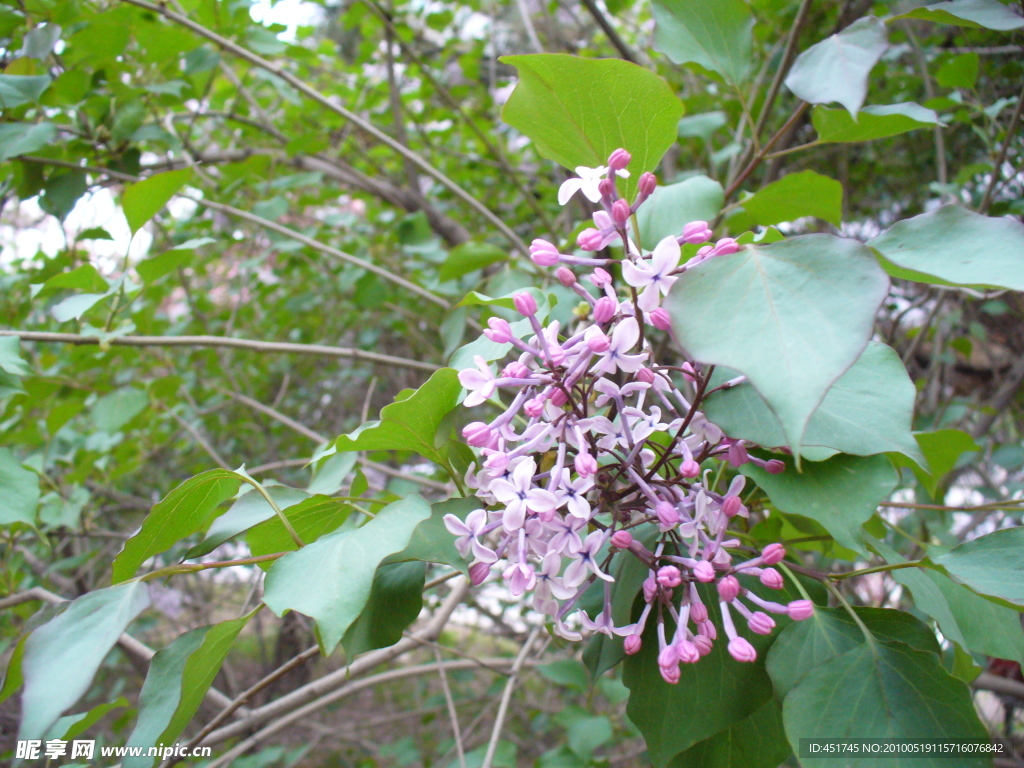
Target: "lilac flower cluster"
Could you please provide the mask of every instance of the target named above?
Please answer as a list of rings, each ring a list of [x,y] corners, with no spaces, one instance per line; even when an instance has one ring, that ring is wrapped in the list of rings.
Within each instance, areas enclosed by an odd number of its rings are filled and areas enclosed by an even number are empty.
[[[480,464],[467,472],[467,483],[488,507],[475,510],[463,520],[449,514],[444,521],[462,555],[473,560],[470,571],[474,583],[483,583],[495,563],[503,563],[502,575],[513,596],[532,592],[534,609],[551,618],[555,632],[567,639],[581,639],[580,629],[623,637],[627,654],[639,652],[647,621],[656,620],[661,674],[670,684],[680,680],[680,663],[694,663],[709,652],[719,633],[696,585],[715,584],[729,653],[738,661],[753,662],[757,651],[736,629],[736,616],[756,634],[769,634],[775,626],[771,613],[806,619],[814,608],[806,599],[783,604],[765,599],[740,585],[736,574],[755,576],[768,589],[783,588],[783,577],[774,567],[786,554],[781,544],[771,544],[753,558],[734,563],[731,551],[742,546],[728,531],[732,518],[749,516],[741,496],[746,478],[738,474],[721,493],[702,464],[719,459],[735,468],[750,461],[775,474],[786,465],[749,455],[745,441],[730,439],[697,408],[708,390],[712,370],[688,361],[679,366],[660,365],[654,360],[650,333],[669,330],[671,318],[661,302],[681,273],[696,263],[741,249],[731,237],[709,244],[712,233],[705,221],[690,222],[643,257],[633,215],[657,187],[653,173],[642,174],[633,204],[619,196],[615,178],[628,177],[629,153],[619,148],[602,168],[576,168],[579,177],[565,181],[558,193],[562,205],[578,191],[600,207],[593,216],[594,226],[581,232],[576,245],[589,256],[562,254],[554,244],[538,238],[529,249],[537,266],[557,267],[556,278],[582,298],[580,324],[564,331],[557,321],[542,326],[535,297],[526,291],[514,295],[514,308],[529,321],[533,336],[520,340],[506,320],[493,316],[483,334],[496,343],[509,344],[519,355],[496,373],[481,356],[458,377],[468,392],[464,405],[499,404],[503,412],[488,423],[477,420],[464,428],[463,437],[480,452]],[[629,552],[649,569],[642,589],[646,605],[636,623],[616,627],[613,621],[609,562],[615,552]],[[598,579],[604,581],[604,607],[595,619],[576,607],[581,597]],[[633,532],[644,523],[658,533],[652,552]],[[704,244],[693,258],[681,266],[683,244]],[[581,284],[573,267],[587,270],[597,298]],[[598,253],[614,245],[625,246],[620,261]],[[627,290],[615,286],[613,261],[617,263]],[[671,638],[665,636],[668,617],[676,627]],[[498,392],[510,392],[510,402],[502,402]]]

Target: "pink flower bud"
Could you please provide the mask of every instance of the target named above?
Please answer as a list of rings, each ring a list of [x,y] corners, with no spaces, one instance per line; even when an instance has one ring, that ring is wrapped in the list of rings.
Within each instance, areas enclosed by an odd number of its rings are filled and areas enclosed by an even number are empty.
[[[588,453],[580,453],[575,457],[574,464],[577,473],[582,477],[586,477],[595,474],[598,469],[598,465],[596,459]]]
[[[786,467],[784,462],[778,459],[772,459],[765,462],[764,469],[771,474],[779,474],[785,471]]]
[[[684,362],[681,367],[683,375],[689,382],[694,383],[696,382],[696,372],[692,364],[688,362]]]
[[[707,608],[703,603],[696,602],[691,603],[690,612],[690,618],[696,623],[707,621],[709,616]]]
[[[598,191],[602,198],[609,199],[614,196],[615,188],[615,184],[613,180],[606,178],[602,178],[598,184]]]
[[[487,469],[499,472],[503,471],[511,461],[507,453],[503,452],[493,452],[484,463],[484,465]]]
[[[718,592],[721,599],[726,602],[731,602],[738,596],[740,589],[740,585],[738,581],[735,577],[730,575],[722,578],[718,583]]]
[[[676,651],[680,662],[692,664],[698,662],[701,656],[699,650],[695,644],[689,640],[681,639],[675,645]]]
[[[517,360],[509,363],[501,372],[501,377],[514,378],[528,378],[530,375],[530,370],[525,364]]]
[[[627,655],[634,655],[640,651],[642,646],[642,639],[640,635],[636,634],[632,634],[624,638],[623,646],[624,650]]]
[[[592,326],[585,335],[587,347],[593,352],[598,353],[602,353],[608,350],[611,345],[611,341],[608,336],[601,331],[597,326]]]
[[[729,642],[728,647],[729,654],[737,661],[750,663],[755,661],[757,657],[756,651],[750,643],[745,639],[741,637],[736,637]]]
[[[678,586],[682,581],[681,574],[678,568],[673,565],[668,565],[660,568],[657,573],[657,582],[662,586],[670,588]]]
[[[707,655],[713,650],[713,640],[705,635],[698,635],[694,637],[693,642],[702,657]]]
[[[723,514],[730,518],[734,517],[740,512],[743,505],[739,496],[732,495],[726,496],[722,503],[721,510]]]
[[[814,612],[814,604],[808,600],[797,600],[789,603],[787,607],[787,611],[790,618],[796,621],[801,621],[810,617]]]
[[[784,585],[784,581],[783,577],[778,571],[773,568],[765,568],[761,573],[759,578],[763,585],[771,589],[782,589]]]
[[[661,675],[665,682],[671,685],[678,684],[681,676],[680,670],[677,663],[677,665],[670,667],[659,667]]]
[[[612,279],[610,273],[600,267],[596,267],[590,277],[591,282],[597,287],[601,288],[610,285]]]
[[[663,308],[659,307],[652,311],[649,315],[650,324],[663,331],[668,331],[671,326],[671,319],[668,311]]]
[[[698,635],[705,637],[712,641],[717,638],[717,630],[714,624],[710,621],[704,621],[697,624],[698,631]]]
[[[478,586],[486,580],[490,573],[491,568],[489,564],[481,562],[478,562],[469,567],[469,574],[471,582],[474,586]]]
[[[602,246],[603,236],[599,230],[593,228],[589,228],[582,231],[577,238],[577,246],[586,251],[598,251]]]
[[[715,245],[713,251],[714,255],[726,255],[738,252],[741,247],[734,238],[721,238]]]
[[[535,315],[537,311],[537,304],[532,294],[525,292],[520,292],[513,295],[513,302],[516,310],[525,317],[529,317]]]
[[[528,400],[524,403],[523,409],[529,418],[537,418],[543,413],[544,407],[544,400],[540,397],[536,397]]]
[[[683,477],[690,478],[694,478],[700,476],[700,466],[693,458],[683,461],[680,467],[680,472]]]
[[[635,373],[636,380],[649,385],[654,383],[655,379],[655,374],[649,369],[641,366]]]
[[[557,388],[552,390],[549,398],[552,404],[558,407],[565,405],[568,399],[564,391]]]
[[[785,548],[780,543],[771,543],[762,550],[761,557],[762,563],[767,566],[771,566],[780,562],[784,559],[786,552]]]
[[[770,634],[775,627],[775,621],[764,612],[758,611],[752,614],[748,621],[748,627],[757,634],[766,635]]]
[[[712,234],[706,221],[693,221],[684,226],[681,237],[684,242],[694,244],[707,242],[710,238]]]
[[[658,590],[658,585],[656,581],[653,577],[649,577],[642,583],[645,602],[649,603],[652,602],[656,595]]]
[[[655,512],[661,525],[665,527],[669,527],[678,523],[679,519],[679,513],[675,506],[669,502],[662,500],[657,503],[655,507]]]
[[[614,222],[620,227],[625,225],[629,220],[631,213],[629,204],[624,200],[620,198],[613,203],[611,210],[611,215]]]
[[[657,178],[652,172],[645,172],[640,177],[638,181],[638,191],[641,196],[645,198],[650,196],[653,193],[657,186]]]
[[[469,445],[476,447],[481,447],[485,446],[490,442],[492,434],[490,427],[486,423],[480,422],[472,422],[464,427],[462,431],[463,437]]]
[[[534,239],[529,248],[529,251],[532,261],[539,266],[548,267],[553,266],[559,262],[560,258],[560,254],[557,248],[551,243],[542,239]]]
[[[611,544],[616,547],[622,549],[627,549],[634,539],[628,530],[618,530],[611,537]]]
[[[484,335],[493,342],[500,343],[509,343],[514,337],[510,325],[506,320],[496,317],[488,318],[488,329],[484,329]]]
[[[603,324],[611,320],[614,316],[618,308],[617,302],[612,298],[608,296],[604,296],[597,300],[594,307],[593,318],[596,323]]]
[[[715,573],[713,565],[706,560],[701,560],[693,569],[693,574],[701,583],[709,583],[715,580]]]
[[[714,247],[710,245],[699,248],[692,262],[696,263],[704,260],[712,255],[714,251]]]
[[[618,148],[612,152],[608,160],[608,166],[611,170],[616,171],[625,169],[631,161],[631,154],[626,150],[622,148]]]
[[[678,654],[674,645],[666,645],[659,653],[657,661],[659,666],[663,668],[672,667],[678,665],[679,661]]]
[[[556,277],[561,284],[566,287],[570,287],[576,283],[576,276],[569,267],[561,266],[556,271]]]

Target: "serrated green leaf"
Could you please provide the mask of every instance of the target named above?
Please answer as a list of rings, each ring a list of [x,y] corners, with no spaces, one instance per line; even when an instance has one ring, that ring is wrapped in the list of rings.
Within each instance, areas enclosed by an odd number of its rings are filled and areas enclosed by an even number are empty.
[[[140,530],[127,541],[121,551],[114,559],[112,567],[112,580],[116,584],[132,577],[142,563],[154,555],[166,550],[179,540],[205,528],[219,505],[237,492],[241,479],[240,475],[229,470],[213,469],[189,479],[170,492],[163,500],[156,504],[145,519]]]
[[[826,235],[805,235],[766,245],[748,245],[738,253],[716,257],[687,270],[674,285],[666,301],[678,342],[696,361],[733,368],[745,374],[776,415],[794,452],[800,452],[807,423],[833,384],[855,363],[865,348],[873,330],[875,311],[888,292],[888,280],[866,247],[856,242]]]
[[[741,201],[741,205],[757,224],[766,226],[791,221],[806,216],[814,216],[838,226],[842,220],[843,188],[839,182],[810,170],[805,170],[788,175],[764,187],[751,196]]]
[[[77,599],[62,613],[32,633],[26,643],[22,666],[25,687],[22,699],[22,717],[18,739],[40,739],[66,709],[73,705],[86,691],[102,661],[134,618],[149,605],[148,585],[136,581],[88,593]]]
[[[191,168],[177,170],[160,173],[126,187],[122,196],[121,202],[130,230],[134,234],[168,203],[171,198],[191,179]]]
[[[502,110],[502,120],[532,139],[539,154],[568,168],[604,166],[614,149],[623,148],[631,152],[630,178],[617,181],[625,199],[633,198],[640,173],[654,169],[667,149],[675,142],[677,122],[684,112],[682,104],[665,81],[652,71],[620,59],[585,59],[565,54],[531,54],[501,57],[500,61],[518,68],[519,81]]]
[[[699,0],[655,0],[652,6],[655,23],[654,48],[664,54],[676,64],[694,63],[707,70],[718,73],[730,84],[738,85],[746,80],[751,70],[752,33],[754,18],[749,6],[741,0],[720,0],[710,3]]]
[[[867,93],[867,81],[870,72],[888,46],[884,22],[869,16],[857,20],[844,29],[809,48],[798,56],[785,80],[786,86],[799,98],[812,104],[841,103],[854,118],[862,106]]]
[[[892,276],[928,283],[969,286],[983,289],[995,287],[1019,291],[1024,290],[1024,225],[1010,217],[987,217],[955,205],[947,205],[927,213],[898,222],[867,244],[883,256],[883,265]]]

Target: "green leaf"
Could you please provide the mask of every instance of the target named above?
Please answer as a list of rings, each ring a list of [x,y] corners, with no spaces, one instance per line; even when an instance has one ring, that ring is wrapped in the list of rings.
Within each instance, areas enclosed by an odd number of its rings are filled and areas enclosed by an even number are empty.
[[[799,98],[812,104],[841,103],[854,118],[862,106],[867,93],[868,75],[887,47],[885,24],[878,19],[870,16],[859,19],[842,30],[809,48],[798,56],[785,80],[786,86]]]
[[[953,0],[934,4],[893,17],[890,21],[906,18],[921,19],[938,23],[951,24],[967,27],[978,27],[1001,31],[1008,31],[1024,28],[1024,18],[1015,7],[1001,3],[997,0]]]
[[[692,221],[713,221],[721,211],[724,201],[724,192],[720,183],[702,174],[674,184],[658,187],[637,213],[642,243],[649,249],[666,237],[680,234],[684,225]]]
[[[341,642],[349,659],[364,652],[392,646],[401,639],[403,631],[416,620],[422,610],[426,565],[421,562],[403,562],[379,565],[375,573],[370,594],[366,604],[359,616],[346,632]]]
[[[699,0],[654,0],[652,7],[655,23],[654,48],[677,64],[695,63],[704,69],[720,74],[728,84],[738,85],[747,79],[751,71],[751,54],[754,20],[750,7],[741,0],[720,0],[710,3]]]
[[[462,498],[453,498],[446,501],[433,504],[430,517],[415,528],[408,544],[403,550],[387,557],[384,563],[395,563],[409,561],[424,561],[450,565],[468,575],[468,564],[455,547],[454,538],[444,525],[443,517],[448,514],[453,514],[463,520],[470,512],[483,506],[482,502],[474,496]]]
[[[910,101],[889,105],[869,105],[858,111],[855,119],[845,110],[816,106],[813,112],[812,121],[820,143],[846,143],[865,142],[901,134],[914,130],[940,125],[937,113]]]
[[[775,476],[752,464],[742,465],[741,471],[756,482],[768,495],[774,505],[784,513],[803,515],[822,524],[840,545],[859,552],[865,552],[860,526],[875,513],[879,504],[895,489],[899,479],[898,473],[886,456],[863,457],[838,455],[825,461],[805,463],[802,472],[797,472],[790,458],[786,460],[786,471]]]
[[[455,369],[445,368],[434,373],[417,391],[407,398],[384,407],[378,421],[367,422],[350,434],[339,437],[335,444],[337,451],[390,450],[407,450],[414,451],[435,463],[444,464],[447,456],[446,438],[438,441],[438,430],[445,416],[456,407],[457,399],[462,388]]]
[[[537,667],[537,671],[545,678],[554,684],[584,692],[591,688],[587,670],[584,665],[574,659],[561,659]]]
[[[611,723],[607,716],[601,715],[579,718],[567,727],[567,742],[572,752],[581,758],[588,759],[595,750],[610,740],[614,734]]]
[[[22,50],[22,55],[33,58],[44,60],[49,56],[60,37],[63,30],[59,24],[46,23],[35,27],[25,34]]]
[[[866,247],[856,242],[827,235],[803,235],[767,245],[748,245],[738,253],[716,257],[684,272],[665,301],[679,344],[699,362],[730,367],[745,374],[776,415],[794,452],[799,453],[807,423],[830,387],[861,355],[873,330],[875,311],[888,292],[888,280]]]
[[[83,315],[104,299],[108,297],[109,293],[101,294],[79,294],[67,298],[52,307],[51,312],[54,318],[59,322],[67,322],[71,320],[80,320]]]
[[[778,696],[785,697],[812,670],[838,656],[863,644],[865,640],[862,631],[845,609],[817,607],[813,615],[804,621],[795,622],[780,634],[768,655],[767,668]],[[904,643],[916,649],[932,653],[938,658],[940,649],[932,628],[904,611],[888,609],[856,607],[855,613],[876,639]]]
[[[31,369],[20,356],[20,339],[16,336],[4,336],[0,338],[0,369],[10,374],[17,376],[26,376],[31,373]]]
[[[322,495],[316,495],[281,508],[284,514],[301,540],[306,544],[310,544],[326,534],[337,529],[348,519],[353,509],[348,503]],[[256,556],[296,550],[296,544],[272,509],[268,518],[249,529],[246,539],[252,555]],[[260,563],[265,571],[273,563]]]
[[[112,567],[112,580],[116,584],[132,577],[142,563],[154,555],[166,550],[179,540],[205,528],[219,505],[237,492],[242,477],[233,471],[214,469],[193,477],[180,485],[154,506],[144,521],[140,530],[126,542],[122,550],[114,559]]]
[[[867,244],[883,256],[882,264],[891,275],[920,282],[977,287],[982,289],[996,287],[1019,291],[1024,290],[1024,225],[1010,217],[987,217],[955,205],[946,205],[931,212],[898,222]]]
[[[46,75],[35,76],[31,75],[0,75],[0,110],[11,109],[25,104],[37,102],[39,98],[52,82],[52,78]]]
[[[139,414],[145,410],[149,401],[145,391],[132,387],[124,387],[99,398],[92,407],[90,414],[91,421],[97,429],[111,434],[119,430]]]
[[[376,569],[383,559],[408,545],[415,527],[430,516],[430,505],[419,496],[411,495],[387,506],[361,528],[334,532],[276,561],[266,576],[264,602],[280,617],[286,610],[296,610],[314,619],[318,626],[320,643],[324,653],[331,653],[362,611],[370,595]],[[310,589],[309,584],[317,584],[317,589]]]
[[[669,764],[670,768],[777,768],[792,752],[785,735],[780,704],[773,700],[769,700],[743,720],[699,743],[674,758]]]
[[[0,161],[4,161],[17,156],[34,152],[44,147],[56,137],[56,127],[49,123],[5,123],[0,125]]]
[[[70,740],[83,733],[113,710],[121,709],[129,706],[128,700],[123,696],[113,701],[99,705],[85,712],[61,717],[44,737],[44,740],[55,739]]]
[[[43,192],[39,199],[40,207],[45,211],[64,221],[88,189],[88,184],[85,173],[81,171],[74,170],[52,176],[45,182]]]
[[[920,569],[919,573],[935,584],[946,603],[949,613],[955,621],[962,639],[962,645],[968,651],[1024,663],[1024,634],[1021,627],[1020,614],[1015,610],[988,600],[933,569]],[[938,620],[939,616],[923,606],[911,584],[907,583],[915,598],[915,602],[922,610]],[[945,625],[940,621],[940,628],[945,636],[952,640],[956,635],[947,633]],[[893,575],[900,575],[906,571],[896,571]]]
[[[934,562],[946,569],[953,578],[981,594],[1000,598],[1016,605],[1024,606],[1024,559],[1021,555],[1024,550],[1024,526],[1005,529],[962,543],[946,554],[933,558]]]
[[[910,431],[916,391],[898,355],[890,347],[872,340],[855,364],[830,388],[821,404],[811,417],[805,433],[803,455],[809,458],[809,449],[829,449],[848,454],[864,456],[888,452],[897,452],[924,462],[919,442]],[[779,423],[764,400],[750,384],[743,384],[711,395],[703,405],[704,414],[730,437],[747,439],[766,447],[785,445],[785,435]],[[716,386],[736,375],[727,369],[716,369],[711,386]]]
[[[237,636],[256,611],[239,618],[192,630],[180,636],[154,656],[139,696],[139,712],[136,725],[125,745],[146,748],[175,743],[198,709]],[[122,768],[148,768],[158,761],[157,757],[129,757],[122,760]]]
[[[130,229],[133,235],[153,217],[191,178],[191,169],[187,168],[157,174],[139,182],[127,186],[122,196],[121,203]]]
[[[0,488],[4,489],[0,497],[0,525],[6,526],[16,523],[23,523],[29,526],[35,526],[36,509],[40,498],[39,479],[37,474],[24,468],[9,449],[0,447]]]
[[[915,650],[902,643],[872,640],[836,656],[813,668],[784,699],[783,714],[787,735],[804,768],[832,768],[836,762],[834,756],[822,757],[809,756],[800,750],[800,740],[815,738],[861,738],[924,739],[955,738],[987,739],[987,732],[978,719],[967,686],[947,673],[934,653]],[[849,768],[866,768],[880,764],[877,755],[843,754],[843,765]],[[884,758],[885,768],[908,768],[923,765],[921,756],[892,756]],[[990,756],[964,756],[957,757],[957,765],[970,768],[992,765]]]
[[[31,286],[32,297],[38,299],[57,292],[63,289],[69,289],[93,292],[103,292],[109,289],[109,284],[92,264],[85,263],[72,270],[54,275],[41,284],[35,284]]]
[[[677,134],[679,138],[699,138],[705,141],[709,141],[712,135],[718,130],[728,124],[728,115],[720,110],[683,117],[677,125]]]
[[[66,709],[73,705],[86,691],[103,660],[133,619],[149,605],[148,586],[137,581],[91,592],[77,599],[62,613],[32,633],[27,640],[22,664],[25,686],[22,701],[22,718],[18,739],[40,739]]]
[[[970,435],[960,430],[946,429],[930,432],[918,432],[914,436],[927,463],[927,472],[919,463],[912,466],[915,474],[932,498],[935,498],[940,484],[945,477],[955,466],[962,454],[981,450]],[[897,458],[895,462],[899,466],[908,463]]]
[[[510,256],[506,250],[489,243],[474,241],[468,241],[453,248],[439,270],[438,275],[439,279],[443,281],[456,279],[464,275],[495,263],[507,260]]]
[[[515,89],[502,110],[502,120],[532,139],[539,154],[568,168],[604,166],[614,149],[623,148],[631,153],[630,177],[618,182],[625,198],[632,199],[640,175],[655,168],[668,148],[675,142],[677,123],[683,112],[682,104],[665,81],[653,72],[621,59],[585,59],[565,54],[533,54],[501,57],[500,61],[517,67],[519,79]]]
[[[785,176],[768,185],[740,202],[747,213],[752,216],[755,223],[766,226],[791,221],[806,216],[814,216],[838,226],[842,220],[843,188],[839,182],[810,170],[805,170]]]
[[[974,87],[979,73],[980,63],[980,58],[978,54],[973,52],[969,52],[952,56],[943,62],[935,74],[936,82],[941,86],[947,88],[957,88],[970,89]]]
[[[145,260],[136,265],[136,270],[146,283],[150,283],[178,268],[186,266],[194,260],[193,252],[195,249],[217,241],[206,237],[189,240],[157,256]]]
[[[226,541],[275,516],[274,510],[258,490],[254,489],[241,495],[226,512],[216,517],[210,525],[203,540],[185,554],[184,559],[193,559],[209,553]],[[309,494],[304,491],[284,486],[270,486],[265,489],[281,510],[286,511],[291,507],[309,498]]]

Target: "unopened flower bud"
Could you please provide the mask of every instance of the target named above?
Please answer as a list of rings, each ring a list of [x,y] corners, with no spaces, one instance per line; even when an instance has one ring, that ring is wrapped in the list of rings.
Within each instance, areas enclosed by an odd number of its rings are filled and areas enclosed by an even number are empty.
[[[560,258],[560,254],[557,248],[551,243],[542,239],[534,239],[529,248],[529,251],[532,261],[539,266],[548,267],[553,266],[559,262]]]
[[[649,603],[653,601],[658,591],[658,585],[656,581],[653,577],[648,577],[642,584],[645,602]]]
[[[698,634],[694,638],[693,642],[702,657],[707,655],[713,650],[713,640],[707,636]]]
[[[511,341],[514,336],[509,323],[504,319],[496,317],[488,318],[488,329],[485,329],[483,333],[490,340],[497,343],[507,343]]]
[[[626,150],[622,148],[618,148],[612,152],[608,160],[608,166],[611,170],[616,171],[625,169],[631,161],[631,154]]]
[[[489,563],[478,562],[469,567],[469,574],[471,582],[474,586],[478,586],[486,580],[490,573],[491,567]]]
[[[678,654],[674,646],[670,644],[665,646],[659,653],[658,658],[658,666],[664,668],[674,666],[678,664],[679,660]]]
[[[740,637],[731,639],[728,645],[728,650],[730,654],[736,661],[749,663],[755,661],[757,657],[756,651],[750,643],[744,638]]]
[[[585,334],[586,344],[591,351],[597,353],[602,353],[608,350],[611,345],[611,341],[608,336],[601,331],[597,326],[592,326]]]
[[[634,374],[636,379],[641,382],[649,385],[654,383],[655,379],[655,373],[646,367],[640,367]]]
[[[699,636],[705,637],[712,641],[717,638],[717,630],[714,624],[710,621],[704,621],[698,623],[697,627]]]
[[[535,299],[530,293],[524,292],[519,292],[513,295],[513,302],[516,310],[525,317],[529,317],[535,315],[537,311],[537,304]]]
[[[531,373],[528,367],[523,363],[517,360],[511,362],[502,370],[501,375],[503,377],[514,378],[526,378],[530,377]]]
[[[629,220],[631,213],[630,206],[625,200],[620,198],[614,202],[611,208],[611,215],[614,222],[621,227],[625,225]]]
[[[589,228],[582,231],[577,238],[577,243],[578,247],[586,251],[596,251],[600,249],[602,245],[603,237],[598,229]]]
[[[528,399],[523,405],[523,409],[527,416],[531,418],[537,418],[543,413],[544,407],[544,403],[543,399],[539,397]]]
[[[602,178],[598,184],[598,190],[601,197],[607,200],[614,198],[615,189],[615,185],[614,181],[608,178]]]
[[[510,462],[510,459],[507,453],[498,451],[491,454],[484,463],[484,466],[489,470],[500,472],[506,468]]]
[[[653,193],[657,186],[657,178],[652,172],[645,172],[640,177],[638,181],[638,192],[643,198],[647,198]]]
[[[748,627],[757,634],[766,635],[770,634],[775,627],[775,621],[764,612],[758,611],[752,614],[748,621]]]
[[[665,682],[671,685],[678,684],[681,674],[677,661],[676,665],[669,667],[658,667],[661,675]]]
[[[609,322],[615,314],[618,308],[617,302],[609,296],[604,296],[597,300],[594,306],[593,318],[596,323],[603,324]]]
[[[561,284],[566,287],[570,287],[576,283],[576,276],[569,267],[561,266],[556,271],[556,277]]]
[[[627,655],[634,655],[640,651],[642,646],[642,639],[640,635],[636,634],[632,634],[624,638],[623,645],[624,650]]]
[[[549,398],[552,404],[558,407],[565,405],[568,399],[566,394],[562,389],[556,388],[552,390]]]
[[[623,530],[618,530],[611,537],[611,544],[615,547],[622,549],[628,548],[632,542],[633,538],[629,531]]]
[[[782,589],[784,585],[784,581],[783,577],[778,571],[773,568],[765,568],[761,573],[759,577],[762,584],[771,589]]]
[[[671,326],[671,319],[668,311],[663,308],[659,307],[649,313],[650,323],[661,331],[668,331]]]
[[[675,644],[676,651],[680,662],[692,664],[698,662],[700,658],[700,652],[696,645],[692,642],[683,638]]]
[[[683,227],[681,238],[684,242],[694,244],[703,243],[708,241],[712,234],[706,221],[692,221]]]
[[[796,621],[801,621],[810,617],[814,612],[814,604],[808,600],[797,600],[789,603],[787,607],[787,612],[790,618]]]
[[[681,367],[684,378],[691,383],[696,383],[696,372],[692,364],[688,362],[684,362]]]
[[[492,434],[490,427],[486,423],[480,422],[472,422],[464,427],[462,431],[463,437],[469,445],[476,447],[481,447],[485,446],[490,442]]]
[[[610,273],[600,267],[596,267],[590,277],[591,282],[597,287],[601,288],[610,284],[612,279]]]
[[[700,476],[700,466],[693,458],[683,461],[680,467],[680,472],[683,477],[690,478],[694,478]]]
[[[698,262],[702,261],[714,253],[714,246],[706,245],[699,249],[696,254],[693,261]]]
[[[703,603],[693,602],[695,603],[691,603],[690,612],[690,618],[696,623],[707,621],[709,616],[707,608]]]
[[[656,579],[660,585],[669,588],[677,587],[682,581],[681,574],[678,567],[671,565],[661,567],[658,571]]]
[[[598,469],[598,465],[596,459],[588,453],[580,453],[575,457],[574,464],[577,473],[582,477],[587,477],[596,473]]]
[[[726,255],[738,252],[741,247],[734,238],[722,238],[716,242],[713,251],[714,255]]]
[[[718,583],[718,592],[722,601],[729,602],[733,601],[738,596],[740,589],[740,585],[738,581],[735,577],[730,575],[722,578]]]
[[[725,497],[722,503],[721,510],[723,514],[730,518],[735,517],[741,510],[743,506],[742,502],[739,496],[733,495]]]
[[[674,505],[667,501],[662,500],[657,503],[655,507],[655,512],[658,518],[660,525],[666,527],[670,527],[678,523],[680,518],[678,510]]]
[[[771,474],[780,474],[784,472],[786,468],[785,463],[778,459],[771,459],[766,462],[764,466],[765,471]]]
[[[784,546],[778,543],[771,543],[762,550],[761,559],[764,565],[769,566],[775,565],[784,559],[786,552]]]
[[[709,583],[715,580],[715,573],[713,565],[708,560],[701,560],[693,569],[693,574],[701,583]]]

